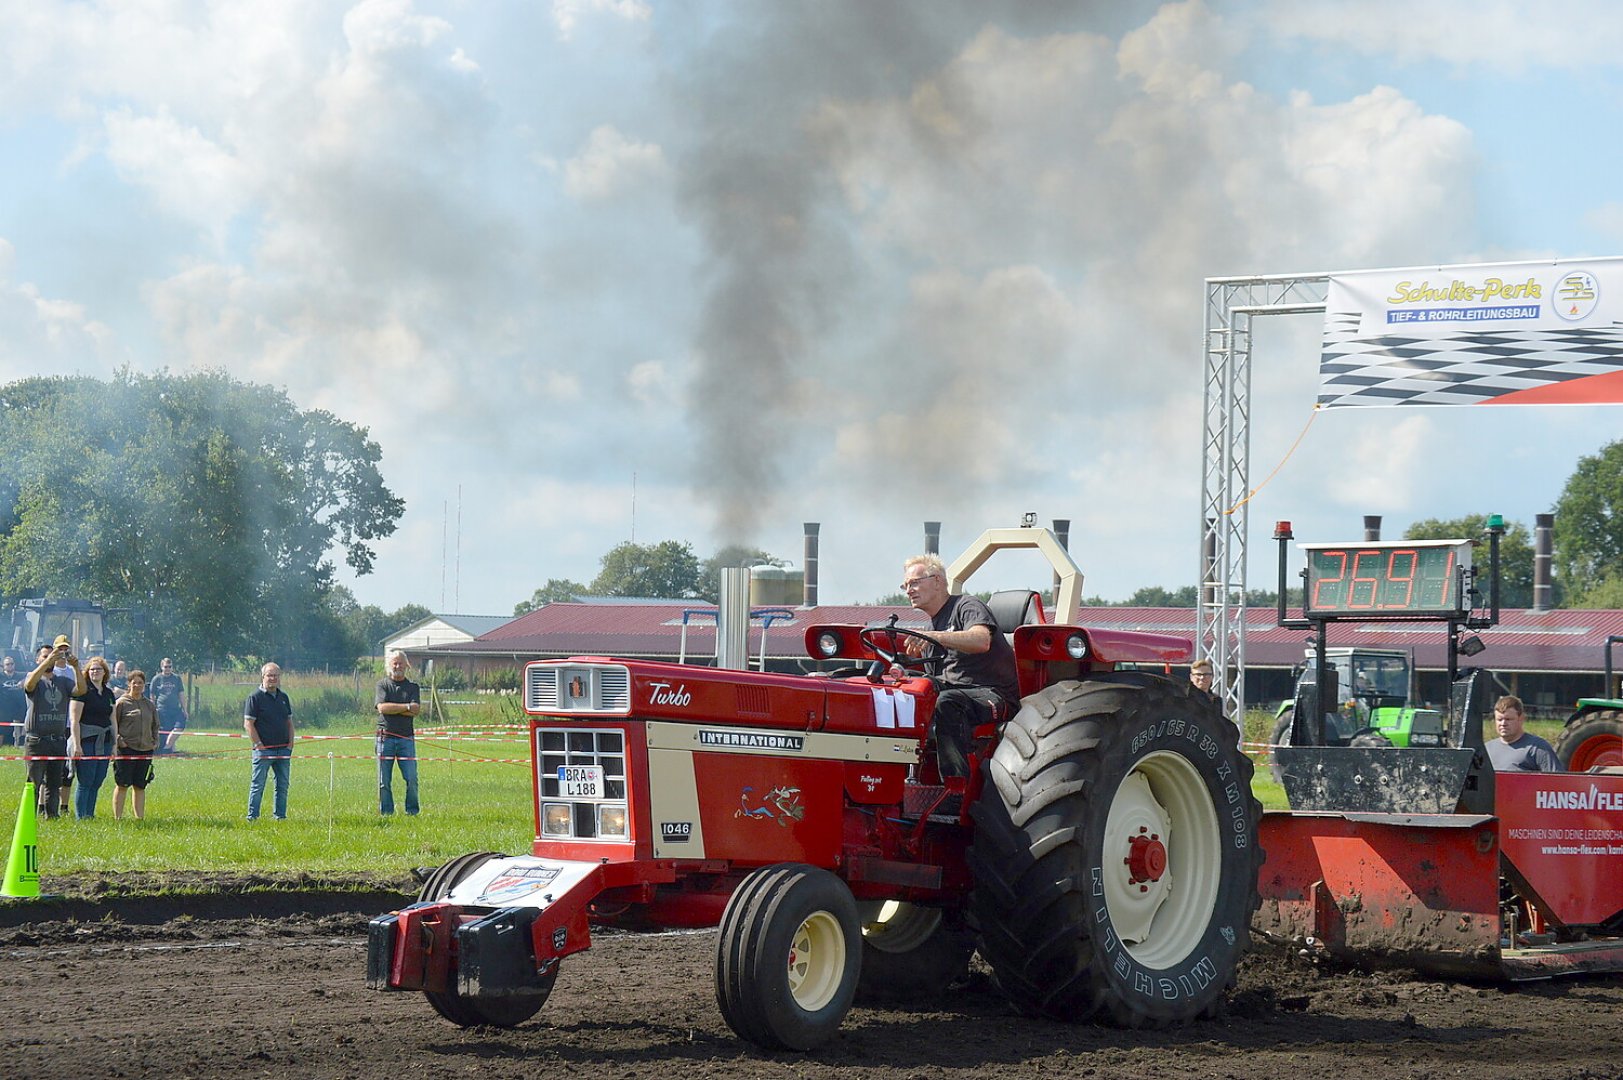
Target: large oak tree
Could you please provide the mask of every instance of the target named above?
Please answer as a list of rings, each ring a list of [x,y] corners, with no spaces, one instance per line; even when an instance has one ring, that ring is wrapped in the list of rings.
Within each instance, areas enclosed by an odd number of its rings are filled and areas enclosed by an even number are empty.
[[[281,390],[239,381],[221,372],[138,374],[125,370],[106,381],[83,377],[26,379],[0,388],[0,594],[11,595],[79,595],[136,613],[125,632],[126,652],[142,662],[162,654],[187,662],[264,657],[294,664],[334,662],[355,646],[330,602],[336,551],[357,574],[371,571],[374,555],[370,542],[392,534],[405,505],[384,484],[378,468],[381,452],[365,430],[322,410],[301,411]]]

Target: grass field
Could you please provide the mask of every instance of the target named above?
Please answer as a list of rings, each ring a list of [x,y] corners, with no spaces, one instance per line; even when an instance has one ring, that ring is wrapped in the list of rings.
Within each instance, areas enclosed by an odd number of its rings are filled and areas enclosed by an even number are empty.
[[[523,737],[504,732],[418,740],[422,814],[380,817],[370,729],[356,737],[299,742],[293,762],[288,821],[271,820],[273,785],[268,779],[260,821],[245,821],[250,767],[245,741],[188,736],[182,741],[200,756],[157,759],[144,820],[113,820],[111,778],[103,785],[94,820],[74,821],[70,808],[59,820],[37,822],[42,877],[79,872],[160,872],[181,870],[338,873],[351,872],[402,873],[415,866],[434,866],[468,850],[527,852],[533,835],[529,755]],[[21,760],[0,761],[0,827],[8,850],[27,771]],[[397,809],[403,800],[403,786],[397,774],[393,782]]]
[[[95,820],[74,821],[70,807],[60,820],[38,822],[42,875],[100,872],[231,871],[274,873],[402,873],[416,866],[434,866],[468,850],[527,852],[533,835],[529,754],[521,729],[510,725],[517,704],[507,700],[468,697],[448,705],[455,735],[418,738],[423,813],[415,817],[378,815],[368,682],[365,711],[357,701],[347,721],[313,732],[306,725],[294,758],[288,821],[270,820],[273,791],[268,781],[261,821],[245,821],[250,765],[239,723],[202,721],[181,742],[190,757],[158,759],[143,821],[112,819],[112,778],[104,784]],[[26,772],[18,748],[8,747],[0,766],[0,841],[8,851]],[[1252,789],[1266,809],[1285,809],[1285,796],[1260,759]],[[1247,743],[1266,744],[1273,714],[1253,709],[1246,724]],[[1532,722],[1529,729],[1549,740],[1559,731],[1559,722]],[[229,701],[238,688],[221,676],[218,698]],[[394,783],[397,808],[404,796],[398,775]]]

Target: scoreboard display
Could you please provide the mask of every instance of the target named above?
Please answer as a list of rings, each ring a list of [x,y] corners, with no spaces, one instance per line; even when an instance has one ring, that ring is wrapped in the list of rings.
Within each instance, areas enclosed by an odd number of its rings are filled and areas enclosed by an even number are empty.
[[[1304,616],[1363,616],[1377,619],[1426,616],[1463,617],[1471,608],[1464,585],[1475,542],[1468,540],[1413,540],[1302,545],[1307,554],[1304,602]]]

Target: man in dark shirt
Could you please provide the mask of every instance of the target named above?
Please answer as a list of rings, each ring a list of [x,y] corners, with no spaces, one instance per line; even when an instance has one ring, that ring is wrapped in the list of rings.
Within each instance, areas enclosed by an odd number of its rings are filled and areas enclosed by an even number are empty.
[[[66,780],[70,698],[83,697],[87,688],[85,676],[66,636],[59,634],[50,650],[40,649],[38,666],[25,678],[23,686],[32,707],[27,723],[24,754],[29,759],[29,779],[36,784],[37,809],[49,818],[58,817]],[[75,674],[71,679],[53,672],[59,665]]]
[[[180,732],[186,728],[188,720],[184,703],[185,693],[183,680],[174,670],[171,658],[166,657],[161,660],[159,674],[152,678],[148,688],[148,693],[156,708],[159,720],[160,734],[158,753],[167,754],[175,752]]]
[[[15,659],[8,654],[0,662],[0,725],[0,744],[22,744],[24,739],[23,724],[27,709],[27,695],[22,686],[27,675],[17,671]]]
[[[973,596],[949,594],[945,568],[937,555],[922,555],[906,560],[902,586],[913,607],[931,617],[931,630],[919,633],[947,654],[938,682],[946,687],[938,697],[932,722],[940,773],[945,778],[969,776],[968,752],[976,726],[1008,717],[1019,707],[1018,674],[1013,651],[984,602]],[[922,655],[929,646],[915,637],[904,646],[911,655]]]
[[[259,816],[267,772],[274,773],[275,785],[273,816],[278,820],[286,819],[294,725],[291,703],[280,687],[281,668],[273,662],[263,665],[261,686],[244,703],[244,728],[253,745],[251,779],[246,820],[256,821]]]
[[[407,678],[408,661],[404,653],[396,649],[387,658],[388,677],[379,681],[376,688],[376,708],[378,715],[376,746],[378,767],[380,814],[391,815],[394,811],[392,784],[393,768],[398,765],[405,787],[404,811],[408,816],[419,813],[417,761],[415,751],[414,718],[420,713],[420,687]]]

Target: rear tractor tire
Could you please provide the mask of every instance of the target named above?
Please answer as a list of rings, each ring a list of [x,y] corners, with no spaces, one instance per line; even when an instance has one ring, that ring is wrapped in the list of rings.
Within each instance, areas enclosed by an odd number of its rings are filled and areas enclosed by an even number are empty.
[[[555,982],[559,965],[555,963],[540,988],[534,992],[516,995],[469,997],[456,990],[456,971],[452,970],[452,988],[446,992],[423,991],[433,1009],[447,1020],[461,1027],[489,1026],[507,1028],[515,1027],[531,1018],[544,1006]],[[490,860],[502,856],[492,852],[473,852],[454,858],[435,870],[425,881],[419,893],[419,902],[442,900],[448,896],[462,880]]]
[[[1585,772],[1597,766],[1623,766],[1623,711],[1604,709],[1582,713],[1571,718],[1553,744],[1553,749],[1564,769],[1574,772]]]
[[[730,1028],[743,1039],[765,1049],[811,1050],[835,1035],[854,999],[862,956],[861,927],[856,903],[847,885],[830,872],[804,864],[777,864],[754,871],[739,884],[725,909],[719,931],[715,969],[718,1006]]]
[[[1283,770],[1272,751],[1277,747],[1291,745],[1292,726],[1294,719],[1294,709],[1287,709],[1277,719],[1271,734],[1269,765],[1271,779],[1277,783],[1283,783]]]
[[[1215,1014],[1248,943],[1262,854],[1256,839],[1260,806],[1251,794],[1252,763],[1240,750],[1238,733],[1212,698],[1162,676],[1130,672],[1053,685],[1026,699],[985,767],[988,781],[972,810],[976,830],[969,857],[974,882],[970,912],[979,932],[979,949],[1006,994],[1023,1012],[1067,1021],[1106,1019],[1127,1027],[1158,1026]]]
[[[862,958],[857,993],[857,1001],[917,1002],[945,995],[953,983],[966,975],[974,948],[973,935],[943,910],[900,901],[859,902],[862,940]]]

